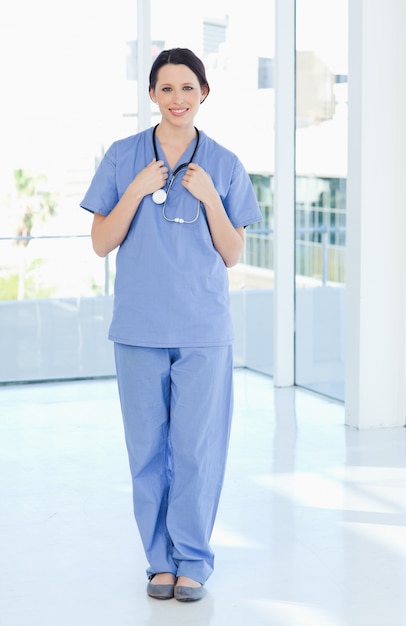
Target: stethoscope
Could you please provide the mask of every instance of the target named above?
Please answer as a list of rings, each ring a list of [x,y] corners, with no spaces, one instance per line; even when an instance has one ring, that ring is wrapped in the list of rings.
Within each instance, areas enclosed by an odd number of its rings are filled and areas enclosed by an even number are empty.
[[[162,204],[162,216],[166,221],[184,224],[191,224],[197,221],[200,213],[200,200],[197,200],[197,210],[193,220],[187,220],[181,217],[169,218],[166,213],[166,205],[168,196],[176,177],[182,169],[187,168],[191,162],[192,162],[198,148],[200,139],[200,135],[199,131],[195,126],[196,134],[196,144],[189,162],[180,164],[174,171],[171,177],[167,190],[163,188],[156,190],[152,195],[152,200],[157,204]],[[153,129],[152,139],[154,152],[156,160],[159,160],[156,142],[156,131],[158,124]]]

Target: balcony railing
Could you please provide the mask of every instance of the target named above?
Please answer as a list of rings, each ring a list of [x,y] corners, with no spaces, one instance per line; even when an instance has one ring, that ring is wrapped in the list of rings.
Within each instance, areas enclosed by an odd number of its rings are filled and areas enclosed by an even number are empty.
[[[114,254],[102,259],[93,253],[89,234],[67,234],[60,235],[12,236],[0,237],[0,299],[25,299],[47,297],[62,297],[104,295],[111,293],[112,261],[116,260]]]
[[[295,229],[296,241],[296,274],[305,277],[317,280],[324,286],[331,282],[338,283],[345,283],[345,227],[328,227],[323,225],[319,227],[299,227]],[[265,268],[273,269],[274,247],[274,230],[270,228],[248,228],[246,232],[246,244],[244,260],[247,265]],[[331,244],[332,235],[341,240],[339,244]]]
[[[90,243],[90,234],[69,234],[65,235],[10,236],[0,237],[0,299],[5,300],[56,297],[66,297],[108,295],[112,293],[115,270],[115,252],[102,259],[95,254]],[[343,245],[331,245],[332,234],[345,238],[345,227],[329,228],[322,226],[315,228],[296,228],[296,273],[325,285],[330,282],[345,283],[345,249]],[[247,266],[273,272],[274,232],[271,228],[249,228],[246,232],[246,246],[241,262]],[[269,282],[264,281],[264,288],[269,288]]]

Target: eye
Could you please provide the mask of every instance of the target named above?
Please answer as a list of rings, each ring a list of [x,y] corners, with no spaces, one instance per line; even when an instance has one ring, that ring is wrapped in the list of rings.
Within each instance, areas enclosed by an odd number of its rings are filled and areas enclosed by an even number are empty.
[[[166,92],[170,92],[171,90],[171,88],[169,87],[164,87],[163,86],[162,91],[166,93]]]
[[[191,86],[185,86],[184,89],[186,91],[192,91],[193,89],[193,87]]]

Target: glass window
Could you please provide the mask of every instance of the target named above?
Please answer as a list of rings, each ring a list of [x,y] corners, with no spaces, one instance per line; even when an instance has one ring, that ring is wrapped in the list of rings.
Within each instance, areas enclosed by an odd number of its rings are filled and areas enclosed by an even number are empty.
[[[166,48],[177,47],[189,47],[204,60],[211,89],[209,97],[201,108],[196,122],[210,136],[237,154],[250,174],[264,217],[263,222],[246,228],[246,246],[241,262],[229,271],[229,279],[236,332],[235,355],[236,363],[272,374],[273,352],[272,342],[273,290],[273,202],[274,96],[272,78],[272,60],[274,56],[274,13],[273,2],[265,3],[261,0],[255,0],[248,5],[238,4],[230,0],[218,0],[192,4],[183,0],[177,3],[177,10],[184,20],[173,19],[173,6],[162,0],[152,0],[152,38]]]
[[[296,327],[295,380],[297,384],[340,400],[344,400],[344,309],[345,287],[345,235],[347,156],[347,8],[343,0],[296,0],[296,189]]]
[[[134,97],[126,76],[135,70],[128,62],[128,42],[135,38],[137,6],[135,0],[118,0],[114,4],[97,2],[93,0],[76,0],[63,4],[40,0],[34,3],[24,0],[18,3],[8,3],[0,22],[0,54],[7,62],[2,64],[2,114],[0,120],[0,175],[2,183],[0,197],[0,299],[5,300],[35,298],[97,295],[106,291],[105,269],[113,274],[114,259],[107,268],[105,262],[94,255],[89,242],[73,235],[89,235],[91,219],[78,205],[100,158],[112,140],[124,135],[134,128],[134,120],[127,117],[128,99]]]
[[[138,131],[138,90],[149,86],[138,84],[137,49],[137,0],[118,0],[113,4],[100,3],[95,0],[73,0],[66,6],[44,0],[33,3],[23,0],[17,4],[10,4],[0,23],[0,50],[7,63],[3,63],[0,162],[0,299],[11,304],[15,300],[77,299],[94,297],[112,293],[115,270],[115,254],[100,260],[93,251],[89,238],[92,216],[78,207],[100,160],[113,141]],[[272,374],[273,258],[273,203],[274,101],[272,71],[274,52],[274,3],[254,0],[247,7],[228,0],[207,0],[203,3],[177,2],[175,20],[173,5],[162,0],[151,0],[151,61],[165,47],[189,47],[204,59],[212,91],[196,121],[208,134],[237,154],[249,172],[263,212],[264,221],[246,229],[246,246],[240,263],[228,272],[236,332],[235,356],[238,363]],[[157,112],[151,104],[152,123],[156,122]],[[40,349],[36,344],[32,353],[38,355]]]

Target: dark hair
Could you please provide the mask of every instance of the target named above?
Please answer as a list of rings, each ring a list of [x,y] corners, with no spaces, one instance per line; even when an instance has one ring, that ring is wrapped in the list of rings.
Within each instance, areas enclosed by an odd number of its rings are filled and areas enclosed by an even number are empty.
[[[210,90],[210,88],[206,76],[206,72],[203,62],[190,50],[186,48],[172,48],[174,49],[165,50],[160,53],[153,63],[149,77],[149,89],[155,90],[158,72],[161,67],[167,64],[180,64],[185,65],[195,74],[199,81],[201,88],[207,87],[207,91],[206,98]]]

